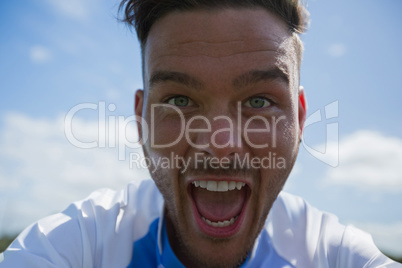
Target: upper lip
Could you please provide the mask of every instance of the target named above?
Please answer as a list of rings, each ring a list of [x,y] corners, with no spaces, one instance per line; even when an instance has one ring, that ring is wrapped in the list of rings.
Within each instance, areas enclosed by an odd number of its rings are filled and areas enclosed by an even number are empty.
[[[193,181],[200,181],[204,180],[205,181],[231,181],[242,182],[246,184],[250,189],[252,189],[252,185],[250,181],[245,178],[222,176],[216,176],[212,175],[210,176],[206,175],[202,175],[204,176],[196,177],[191,177],[191,178],[187,180],[186,187],[189,187]]]

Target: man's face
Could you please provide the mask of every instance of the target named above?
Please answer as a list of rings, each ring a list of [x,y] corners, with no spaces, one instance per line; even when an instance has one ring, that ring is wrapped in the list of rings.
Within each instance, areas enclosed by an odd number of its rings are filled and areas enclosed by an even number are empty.
[[[294,43],[285,23],[267,11],[259,9],[221,9],[212,11],[196,11],[171,13],[156,22],[152,27],[145,48],[144,74],[145,90],[136,92],[136,114],[143,117],[150,127],[154,128],[144,146],[145,155],[152,160],[151,175],[165,199],[167,228],[169,240],[175,253],[184,264],[190,266],[235,266],[242,262],[249,252],[265,221],[271,206],[282,188],[295,161],[305,112],[301,106],[298,87],[298,66]]]

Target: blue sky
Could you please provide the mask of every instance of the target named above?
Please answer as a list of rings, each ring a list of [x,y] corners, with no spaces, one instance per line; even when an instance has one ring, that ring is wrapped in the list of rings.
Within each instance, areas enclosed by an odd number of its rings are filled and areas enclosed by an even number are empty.
[[[64,120],[69,110],[79,104],[89,103],[108,108],[111,103],[116,109],[106,109],[107,117],[129,118],[133,111],[133,92],[142,85],[139,48],[136,36],[115,19],[118,1],[94,0],[21,0],[0,2],[0,230],[0,234],[17,232],[35,220],[63,209],[71,202],[85,197],[93,190],[104,187],[120,189],[131,180],[148,177],[147,171],[129,167],[129,160],[118,161],[119,150],[106,141],[106,148],[80,149],[69,143],[64,132]],[[402,8],[402,2],[394,0],[374,1],[339,1],[307,0],[311,18],[310,29],[302,38],[305,43],[305,52],[300,81],[305,88],[308,100],[310,122],[320,114],[322,120],[306,126],[304,141],[298,160],[286,187],[287,191],[301,196],[316,207],[336,214],[342,223],[353,224],[371,233],[379,248],[396,255],[402,255],[402,125],[400,120],[402,95],[402,54],[400,50],[402,20],[399,13]],[[77,113],[73,119],[73,132],[79,139],[90,141],[98,138],[98,111],[88,109]],[[126,136],[135,136],[134,125],[128,124]]]

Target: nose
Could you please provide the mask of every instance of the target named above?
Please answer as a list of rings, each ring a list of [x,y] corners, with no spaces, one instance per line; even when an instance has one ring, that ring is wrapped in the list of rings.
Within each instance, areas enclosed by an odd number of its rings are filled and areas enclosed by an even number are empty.
[[[195,139],[196,148],[207,154],[220,159],[227,157],[233,157],[237,153],[241,153],[243,149],[243,141],[242,139],[240,121],[239,123],[235,116],[219,115],[214,117],[204,118],[205,124],[204,123],[205,128],[197,133]]]

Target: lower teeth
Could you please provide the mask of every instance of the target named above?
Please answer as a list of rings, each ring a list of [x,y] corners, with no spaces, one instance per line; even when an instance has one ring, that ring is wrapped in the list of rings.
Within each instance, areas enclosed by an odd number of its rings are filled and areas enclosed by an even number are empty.
[[[237,220],[238,216],[234,217],[233,216],[230,220],[226,220],[222,222],[220,221],[216,222],[212,222],[209,220],[203,217],[200,217],[209,225],[215,227],[226,227],[231,225]]]

